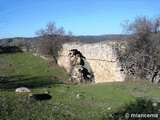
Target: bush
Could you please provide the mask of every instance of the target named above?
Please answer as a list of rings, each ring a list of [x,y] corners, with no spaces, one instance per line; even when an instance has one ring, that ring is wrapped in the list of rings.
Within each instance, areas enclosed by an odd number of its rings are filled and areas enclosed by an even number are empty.
[[[127,41],[127,45],[125,49],[125,52],[119,51],[118,53],[119,59],[122,65],[126,70],[128,74],[131,74],[136,76],[140,78],[146,78],[152,82],[154,82],[155,75],[156,76],[157,76],[159,71],[160,71],[160,47],[159,49],[160,43],[160,17],[155,17],[151,19],[145,16],[137,16],[133,22],[125,21],[122,25],[124,29],[127,33],[128,34],[125,39]]]

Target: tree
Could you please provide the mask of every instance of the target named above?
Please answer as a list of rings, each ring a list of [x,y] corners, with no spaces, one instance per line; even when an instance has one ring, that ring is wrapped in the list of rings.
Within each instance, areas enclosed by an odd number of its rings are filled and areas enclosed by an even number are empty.
[[[58,52],[61,48],[63,43],[69,41],[69,39],[66,39],[65,35],[65,31],[63,27],[57,28],[55,24],[55,22],[51,22],[47,23],[47,24],[45,29],[41,29],[37,31],[36,30],[36,34],[38,37],[37,43],[38,45],[38,52],[40,52],[42,54],[52,55],[55,61],[56,61],[58,56]]]
[[[147,78],[149,81],[158,83],[160,81],[159,77],[157,80],[156,77],[160,71],[160,47],[159,49],[160,43],[160,17],[155,17],[151,19],[145,16],[137,16],[133,22],[129,22],[128,20],[123,23],[122,26],[127,34],[126,38],[124,39],[128,42],[127,43],[125,52],[118,51],[119,59],[120,61],[124,68],[124,65],[127,72],[127,73],[132,74],[138,77],[143,78]]]

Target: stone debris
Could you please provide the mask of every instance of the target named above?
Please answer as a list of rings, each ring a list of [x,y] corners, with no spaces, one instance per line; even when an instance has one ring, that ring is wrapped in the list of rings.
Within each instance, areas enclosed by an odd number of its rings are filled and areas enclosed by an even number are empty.
[[[48,94],[51,92],[47,89],[44,89],[45,93]]]
[[[111,118],[115,118],[116,117],[114,113],[110,113],[112,114],[109,114],[110,119]]]
[[[152,106],[156,107],[157,105],[157,103],[153,103]]]
[[[72,78],[69,78],[68,81],[72,81]]]
[[[109,107],[106,109],[110,110],[113,109]]]
[[[82,95],[78,94],[77,93],[76,98],[80,98],[80,96]]]

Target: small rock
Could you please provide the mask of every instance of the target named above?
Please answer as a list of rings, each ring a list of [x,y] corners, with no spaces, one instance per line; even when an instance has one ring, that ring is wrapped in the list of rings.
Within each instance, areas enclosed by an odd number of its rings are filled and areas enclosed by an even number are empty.
[[[112,114],[109,114],[110,119],[111,118],[115,118],[115,117],[114,113],[110,113]]]
[[[72,81],[72,78],[69,78],[69,81]]]
[[[29,88],[24,87],[20,87],[16,89],[15,92],[20,93],[32,93],[31,90],[27,89]]]
[[[157,105],[157,103],[153,103],[152,106],[156,107]]]
[[[91,97],[88,99],[93,100],[93,98]]]
[[[45,93],[48,94],[50,93],[50,91],[46,89],[45,88]]]
[[[80,96],[82,95],[78,94],[77,93],[76,98],[80,98]]]

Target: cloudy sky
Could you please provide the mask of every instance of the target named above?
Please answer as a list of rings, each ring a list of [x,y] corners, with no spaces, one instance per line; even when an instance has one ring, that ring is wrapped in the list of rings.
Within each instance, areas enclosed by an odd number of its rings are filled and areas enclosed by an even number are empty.
[[[152,17],[156,15],[160,15],[160,0],[1,0],[0,5],[0,16],[1,14],[0,23],[0,38],[19,37],[35,37],[35,31],[45,27],[48,22],[56,22],[56,27],[63,27],[66,31],[72,31],[74,35],[93,35],[116,34],[122,34],[123,32],[122,28],[119,24],[128,18],[132,22],[136,16],[144,15],[150,17]]]

